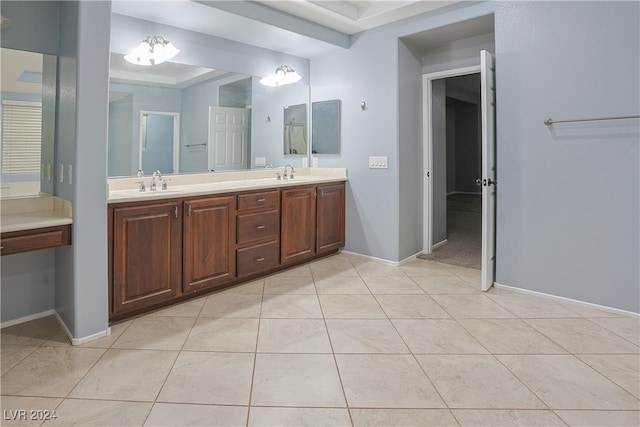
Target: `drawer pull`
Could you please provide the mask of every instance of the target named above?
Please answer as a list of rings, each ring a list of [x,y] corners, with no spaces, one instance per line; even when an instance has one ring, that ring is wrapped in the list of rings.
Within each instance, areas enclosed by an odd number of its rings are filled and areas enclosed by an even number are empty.
[[[255,229],[257,229],[261,230],[266,228],[266,225],[259,225],[255,227],[257,228]]]
[[[257,262],[262,262],[266,259],[263,257],[256,257],[255,260]]]
[[[257,199],[258,204],[259,203],[262,203],[266,201],[266,198],[261,198]]]

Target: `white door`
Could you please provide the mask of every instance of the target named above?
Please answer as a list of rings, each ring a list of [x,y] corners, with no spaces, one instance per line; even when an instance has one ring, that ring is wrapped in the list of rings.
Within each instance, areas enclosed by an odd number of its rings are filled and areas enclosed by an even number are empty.
[[[493,284],[495,279],[495,229],[496,207],[496,173],[495,102],[495,72],[494,57],[484,49],[480,54],[481,58],[481,104],[482,126],[482,222],[481,289],[486,292]]]
[[[208,166],[208,170],[222,170],[247,169],[248,151],[249,119],[249,110],[242,108],[218,107],[210,107],[209,112]]]

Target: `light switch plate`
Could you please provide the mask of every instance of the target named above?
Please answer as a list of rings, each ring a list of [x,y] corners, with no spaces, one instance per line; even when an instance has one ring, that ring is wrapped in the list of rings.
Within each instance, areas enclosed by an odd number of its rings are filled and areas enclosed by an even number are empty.
[[[388,157],[386,156],[370,156],[369,159],[369,168],[372,169],[387,169],[388,167]]]
[[[73,184],[73,178],[72,180],[73,173],[72,175],[73,169],[71,164],[67,165],[67,174],[68,184]]]
[[[318,157],[313,157],[312,160],[312,167],[318,167],[319,163],[319,161]]]
[[[308,159],[307,157],[303,157],[302,160],[302,166],[303,168],[307,168],[308,166]]]
[[[255,160],[255,166],[266,166],[266,157],[256,157]]]
[[[58,178],[60,183],[63,183],[64,181],[64,164],[59,164],[58,167]]]

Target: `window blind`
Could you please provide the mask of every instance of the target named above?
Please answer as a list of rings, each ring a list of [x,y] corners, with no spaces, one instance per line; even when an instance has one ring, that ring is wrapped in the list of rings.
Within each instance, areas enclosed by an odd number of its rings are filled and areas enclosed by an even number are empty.
[[[2,130],[1,134],[2,156],[2,174],[7,175],[40,173],[41,155],[41,135],[42,107],[40,103],[9,101],[4,100],[2,106]]]

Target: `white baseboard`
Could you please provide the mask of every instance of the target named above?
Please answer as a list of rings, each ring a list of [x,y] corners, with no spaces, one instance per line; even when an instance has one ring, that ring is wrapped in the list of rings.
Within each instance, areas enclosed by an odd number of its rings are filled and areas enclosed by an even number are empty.
[[[368,255],[361,254],[354,252],[343,250],[342,249],[342,253],[349,254],[366,258],[376,261],[379,261],[387,264],[397,266],[401,264],[398,262],[391,261],[384,259],[375,257]]]
[[[7,321],[1,323],[0,328],[4,329],[4,328],[34,320],[52,315],[56,315],[56,311],[52,309],[41,312],[25,316],[15,319]]]
[[[433,250],[438,248],[448,243],[448,239],[445,239],[433,245],[431,250],[433,251]]]
[[[55,310],[52,309],[37,313],[4,322],[0,325],[0,329],[16,325],[34,320],[53,315],[69,339],[72,345],[80,345],[102,337],[109,336],[111,332],[111,328],[109,326],[106,330],[81,338],[74,338],[63,320]]]
[[[640,318],[640,313],[637,313],[605,306],[596,304],[573,299],[544,293],[500,284],[494,281],[494,286],[500,288],[509,290],[520,293],[532,295],[549,299],[582,306],[622,315]]]
[[[457,194],[474,195],[482,195],[482,193],[480,192],[470,192],[458,191],[454,191],[452,192],[448,192],[446,195],[448,196]]]

